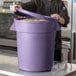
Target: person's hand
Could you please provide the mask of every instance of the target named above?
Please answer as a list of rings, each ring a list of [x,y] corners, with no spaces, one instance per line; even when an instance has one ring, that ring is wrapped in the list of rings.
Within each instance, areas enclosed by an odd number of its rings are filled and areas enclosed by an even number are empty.
[[[12,7],[10,8],[13,13],[16,12],[16,8],[18,8],[22,9],[21,5],[12,5],[14,6],[10,6]]]
[[[60,15],[56,14],[51,14],[50,16],[55,19],[59,20],[60,19]]]
[[[60,15],[56,14],[51,14],[50,16],[55,19],[57,19],[60,24],[65,24],[65,20],[62,16],[61,18]]]

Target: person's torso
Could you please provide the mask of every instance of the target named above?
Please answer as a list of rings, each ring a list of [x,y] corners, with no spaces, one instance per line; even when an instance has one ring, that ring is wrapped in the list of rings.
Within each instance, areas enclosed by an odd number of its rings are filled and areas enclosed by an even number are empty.
[[[48,0],[42,0],[41,3],[38,3],[43,5],[40,7],[38,6],[40,5],[36,5],[37,9],[37,13],[44,14],[45,15],[49,15],[55,13],[59,13],[61,5],[61,1],[52,0],[54,1]]]

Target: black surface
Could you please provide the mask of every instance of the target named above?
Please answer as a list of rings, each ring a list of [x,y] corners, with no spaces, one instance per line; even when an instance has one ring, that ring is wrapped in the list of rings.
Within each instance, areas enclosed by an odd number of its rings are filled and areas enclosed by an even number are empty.
[[[13,14],[9,13],[0,13],[0,38],[7,39],[16,39],[16,35],[15,37],[16,33],[15,32],[10,30],[10,28],[13,22],[15,16]]]
[[[73,58],[75,61],[76,57],[76,33],[73,33]]]
[[[7,39],[12,40],[16,40],[16,35],[10,35],[6,34],[8,35],[2,34],[4,35],[0,35],[0,39]]]
[[[13,51],[17,51],[17,47],[6,46],[0,45],[0,49],[9,50]]]
[[[71,39],[67,37],[62,37],[62,40],[65,41],[71,41]]]

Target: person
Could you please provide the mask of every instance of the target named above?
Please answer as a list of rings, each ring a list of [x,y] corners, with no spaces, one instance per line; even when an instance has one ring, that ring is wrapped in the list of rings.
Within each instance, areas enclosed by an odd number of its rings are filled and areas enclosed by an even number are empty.
[[[60,27],[67,27],[67,25],[69,22],[69,18],[67,9],[63,1],[61,0],[32,0],[26,3],[24,3],[20,5],[14,5],[14,7],[13,11],[16,12],[16,7],[23,9],[24,9],[37,13],[48,16],[52,16],[50,17],[57,19],[59,24],[60,24]],[[61,54],[62,56],[61,52],[61,48],[62,50],[61,45],[62,44],[61,40],[62,42],[61,37],[61,30],[56,32],[55,45],[55,50],[54,61],[60,61],[61,63]]]

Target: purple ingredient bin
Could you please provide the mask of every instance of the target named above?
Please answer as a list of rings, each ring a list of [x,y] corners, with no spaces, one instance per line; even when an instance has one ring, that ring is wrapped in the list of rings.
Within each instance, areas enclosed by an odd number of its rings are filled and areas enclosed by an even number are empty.
[[[44,17],[45,21],[41,21],[35,22],[36,21],[30,22],[22,20],[14,19],[14,22],[12,26],[11,25],[11,30],[13,30],[17,32],[17,40],[18,56],[18,63],[19,69],[26,71],[35,71],[33,72],[47,71],[51,70],[51,69],[53,66],[54,56],[55,40],[55,35],[56,31],[60,30],[59,24],[58,24],[56,20],[53,19],[48,17]],[[38,17],[38,14],[37,15]]]

